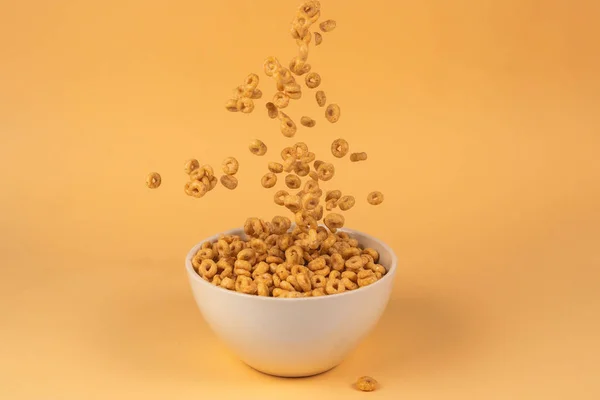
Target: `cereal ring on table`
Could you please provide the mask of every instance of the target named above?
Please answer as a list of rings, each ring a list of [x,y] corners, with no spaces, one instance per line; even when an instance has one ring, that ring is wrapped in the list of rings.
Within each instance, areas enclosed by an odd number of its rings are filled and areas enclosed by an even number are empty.
[[[364,260],[359,256],[354,256],[348,259],[347,259],[345,263],[345,267],[349,270],[356,271],[364,267]]]
[[[326,293],[331,295],[345,292],[346,288],[345,287],[340,280],[336,279],[329,279],[327,282],[325,289]]]
[[[283,86],[283,90],[290,98],[291,99],[297,100],[301,98],[302,94],[301,90],[301,86],[297,83],[293,82],[292,83],[288,83]]]
[[[239,292],[252,295],[256,294],[258,289],[256,283],[249,277],[242,275],[237,277],[235,284],[235,291]]]
[[[303,126],[308,127],[313,127],[316,125],[316,121],[311,118],[307,116],[302,116],[300,121]]]
[[[238,186],[238,181],[236,177],[232,175],[222,175],[220,179],[222,185],[228,189],[233,190]]]
[[[312,89],[316,88],[320,85],[321,81],[321,78],[319,74],[315,72],[311,72],[306,75],[305,79],[305,83],[308,88]]]
[[[184,170],[186,174],[190,175],[193,171],[198,169],[199,167],[200,169],[200,165],[197,159],[191,159],[187,160],[184,166]]]
[[[345,219],[342,215],[335,213],[331,213],[326,216],[325,215],[324,221],[325,225],[329,228],[332,233],[335,233],[339,228],[343,227],[344,223],[345,223]]]
[[[211,279],[217,274],[218,269],[217,265],[212,259],[206,258],[204,259],[203,259],[198,268],[198,273],[203,277],[205,277]]]
[[[285,233],[289,230],[291,226],[291,222],[289,218],[281,216],[275,216],[272,220],[272,229],[274,233],[280,235]]]
[[[286,197],[290,195],[289,194],[288,192],[284,190],[279,190],[281,191],[276,192],[274,196],[274,201],[277,205],[284,206],[285,203],[284,202]]]
[[[272,102],[276,107],[280,109],[285,108],[289,105],[290,98],[286,93],[279,91],[281,92],[276,92],[273,98]]]
[[[341,138],[334,140],[331,146],[331,151],[334,156],[338,158],[342,158],[348,153],[349,149],[349,145],[347,141]]]
[[[277,71],[281,68],[281,64],[279,62],[276,57],[271,56],[267,58],[266,58],[263,65],[265,74],[270,77],[272,77],[275,73]]]
[[[236,112],[240,111],[240,104],[241,104],[238,99],[228,99],[225,105],[226,110],[230,111],[231,112]]]
[[[368,376],[364,376],[359,378],[355,384],[355,387],[359,390],[365,392],[370,392],[376,390],[378,383],[376,380]]]
[[[295,165],[295,166],[294,170],[297,175],[301,177],[307,176],[310,172],[310,165],[301,161],[297,161]]]
[[[314,38],[315,46],[317,46],[321,44],[323,39],[322,35],[318,32],[314,32]]]
[[[374,191],[369,194],[367,198],[368,203],[372,204],[373,205],[378,205],[382,203],[384,199],[384,197],[382,193],[378,191]]]
[[[280,129],[282,134],[286,137],[293,137],[295,134],[297,130],[296,124],[294,122],[289,116],[282,112],[279,113],[280,123]]]
[[[267,146],[261,140],[255,139],[250,143],[249,148],[250,152],[255,155],[259,156],[263,156],[267,151]]]
[[[324,181],[328,181],[332,179],[335,173],[335,168],[333,164],[329,163],[324,163],[319,166],[317,172],[319,179],[320,180]]]
[[[341,113],[340,107],[336,104],[330,104],[327,108],[325,114],[326,119],[331,123],[334,123],[338,121],[340,117]]]
[[[251,73],[246,77],[245,82],[244,81],[246,87],[253,89],[256,89],[259,83],[259,77],[257,74]]]
[[[278,109],[273,102],[267,102],[265,106],[266,106],[269,118],[274,119],[278,117],[279,111]]]
[[[239,163],[236,158],[232,157],[228,157],[223,160],[222,164],[222,168],[223,172],[227,175],[234,175],[238,172],[239,168]]]
[[[204,196],[208,191],[208,187],[206,185],[199,181],[191,181],[193,182],[188,182],[187,187],[186,192],[189,192],[189,195],[194,196],[192,197],[200,198]]]
[[[300,211],[302,208],[301,200],[298,196],[294,195],[289,195],[284,198],[284,206],[294,213]]]
[[[367,160],[368,157],[366,152],[361,152],[359,153],[352,153],[350,156],[350,161],[353,162],[363,161]]]
[[[321,31],[325,32],[329,32],[333,31],[336,27],[336,21],[332,19],[321,22],[319,25]]]
[[[273,173],[279,173],[283,172],[283,165],[279,163],[275,162],[269,162],[268,167],[269,171]]]
[[[302,206],[304,210],[309,211],[313,210],[318,206],[319,202],[319,198],[311,194],[308,194],[302,198]]]
[[[147,187],[153,189],[158,188],[161,184],[161,176],[157,172],[153,172],[147,175],[146,182]]]
[[[251,113],[254,109],[254,103],[252,99],[248,97],[245,97],[238,100],[238,104],[239,110],[243,113]]]
[[[291,189],[298,189],[301,185],[301,181],[299,177],[295,175],[291,174],[288,174],[285,178],[285,182],[287,187]]]
[[[261,185],[266,188],[271,188],[275,186],[277,182],[277,175],[271,172],[269,172],[264,175],[261,180]]]
[[[353,196],[347,195],[339,199],[338,203],[337,203],[341,211],[346,211],[352,208],[355,204],[355,199]]]

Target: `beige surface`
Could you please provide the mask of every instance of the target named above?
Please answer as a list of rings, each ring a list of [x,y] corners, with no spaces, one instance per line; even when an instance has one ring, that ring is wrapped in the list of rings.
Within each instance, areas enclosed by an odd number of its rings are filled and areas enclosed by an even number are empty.
[[[295,102],[289,113],[296,119],[305,114],[319,119],[314,130],[301,129],[296,137],[323,155],[332,140],[343,135],[354,148],[369,152],[370,160],[360,165],[339,161],[336,185],[358,197],[358,205],[347,216],[348,226],[378,235],[397,249],[401,262],[393,298],[378,328],[344,364],[327,374],[306,380],[282,380],[261,375],[243,366],[219,344],[203,322],[192,299],[184,273],[183,256],[201,238],[241,224],[247,215],[270,216],[277,211],[270,201],[272,193],[257,186],[267,164],[286,142],[263,110],[263,100],[251,116],[226,113],[222,105],[231,91],[250,71],[259,72],[264,58],[275,54],[287,62],[296,51],[287,30],[297,2],[255,1],[29,1],[4,2],[0,7],[0,267],[0,399],[226,398],[237,399],[377,398],[430,399],[598,399],[597,373],[600,251],[599,75],[597,1],[534,1],[323,1],[323,17],[338,19],[338,26],[310,56],[311,65],[323,75],[323,88],[342,108],[342,119],[335,125],[327,124],[313,101]],[[240,187],[233,193],[220,187],[199,202],[183,196],[183,160],[192,156],[217,166],[229,154],[240,158]],[[382,390],[368,395],[354,392],[348,384],[365,373],[382,381]],[[246,145],[255,136],[269,144],[268,156],[260,159],[249,154]],[[163,187],[153,192],[144,187],[145,174],[153,169],[163,174]],[[372,188],[386,192],[386,202],[376,209],[362,201]],[[270,96],[274,85],[260,73],[262,90]]]

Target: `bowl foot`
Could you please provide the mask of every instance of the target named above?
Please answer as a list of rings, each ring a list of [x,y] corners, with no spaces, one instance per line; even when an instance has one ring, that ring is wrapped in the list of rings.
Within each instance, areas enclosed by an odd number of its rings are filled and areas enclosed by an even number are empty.
[[[332,366],[322,370],[317,370],[316,372],[300,373],[279,373],[272,371],[268,371],[262,370],[249,364],[244,362],[247,366],[263,374],[275,377],[284,378],[305,378],[319,375],[330,371],[337,367],[339,364]]]

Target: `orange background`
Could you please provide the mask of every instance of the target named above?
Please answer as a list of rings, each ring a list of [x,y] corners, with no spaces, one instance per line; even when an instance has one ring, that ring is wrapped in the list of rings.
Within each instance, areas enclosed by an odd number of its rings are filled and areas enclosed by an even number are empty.
[[[314,129],[300,128],[296,136],[324,159],[333,139],[344,136],[355,150],[370,154],[364,164],[335,159],[338,174],[332,185],[357,196],[357,206],[347,214],[347,225],[379,236],[395,248],[401,261],[392,301],[376,330],[340,367],[321,376],[298,381],[266,377],[240,364],[211,334],[194,305],[182,264],[186,251],[202,238],[242,224],[247,215],[269,217],[280,211],[259,183],[267,165],[289,141],[279,133],[277,122],[267,118],[263,98],[252,115],[228,113],[222,105],[249,72],[259,73],[265,98],[274,94],[274,83],[262,73],[262,59],[273,54],[286,63],[297,51],[287,30],[299,1],[117,1],[19,0],[0,4],[0,267],[0,397],[5,399],[164,398],[298,399],[315,398],[363,398],[349,386],[358,375],[373,375],[383,386],[372,398],[435,399],[592,399],[600,395],[597,382],[600,248],[600,57],[597,1],[474,0],[401,2],[322,0],[322,19],[336,18],[338,25],[308,57],[313,69],[321,74],[328,99],[341,105],[342,117],[336,125],[326,123],[309,90],[287,110],[297,122],[302,114],[318,119]],[[239,188],[231,193],[220,186],[199,201],[183,195],[183,162],[191,156],[216,167],[230,154],[240,159]],[[262,159],[250,154],[246,146],[255,136],[265,141],[270,151]],[[163,184],[157,191],[145,188],[145,175],[154,169],[162,174]],[[364,200],[369,190],[383,190],[387,201],[375,209]]]

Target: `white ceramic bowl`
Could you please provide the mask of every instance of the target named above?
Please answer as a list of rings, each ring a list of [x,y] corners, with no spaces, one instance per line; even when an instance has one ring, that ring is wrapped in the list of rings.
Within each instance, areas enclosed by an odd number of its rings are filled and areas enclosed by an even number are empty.
[[[389,272],[378,281],[366,287],[340,294],[311,298],[278,298],[247,295],[216,287],[200,278],[194,270],[191,261],[203,242],[216,240],[218,235],[205,239],[189,251],[185,263],[194,298],[206,322],[222,341],[245,363],[255,369],[267,374],[284,377],[301,377],[315,375],[329,370],[340,364],[343,360],[374,327],[380,318],[388,302],[397,266],[397,258],[392,249],[379,240],[369,235],[349,229],[340,229],[359,241],[361,246],[373,248],[380,253],[380,262]],[[244,236],[243,229],[239,228],[223,233]]]

